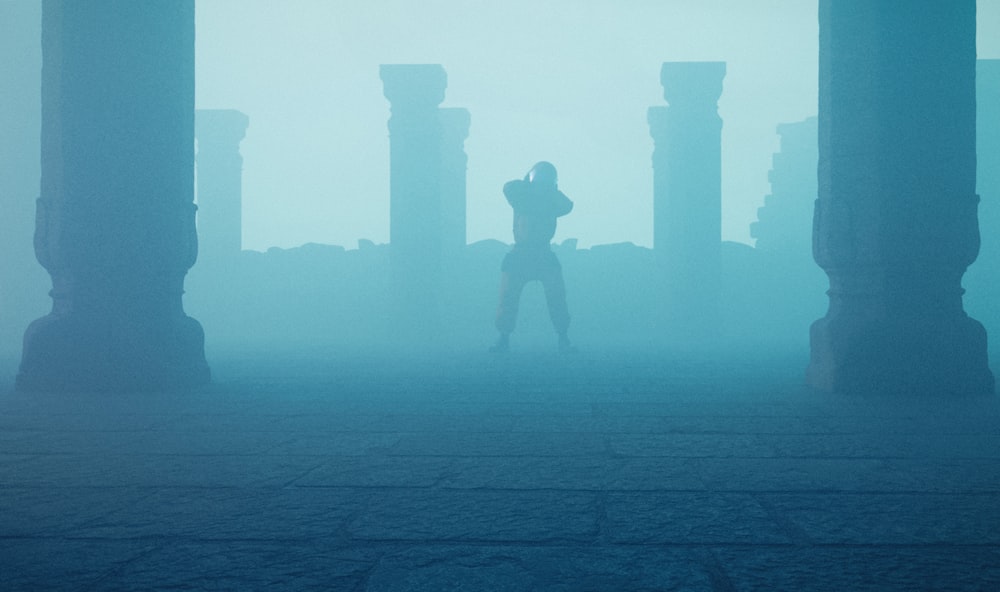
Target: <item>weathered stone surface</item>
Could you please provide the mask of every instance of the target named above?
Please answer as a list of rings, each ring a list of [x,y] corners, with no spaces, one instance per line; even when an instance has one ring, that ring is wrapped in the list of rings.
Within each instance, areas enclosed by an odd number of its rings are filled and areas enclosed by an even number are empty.
[[[35,228],[35,255],[52,277],[53,310],[27,327],[17,385],[26,390],[89,391],[159,390],[200,385],[209,381],[202,326],[183,312],[184,276],[196,260],[197,248],[193,195],[194,151],[194,1],[188,0],[152,5],[46,0],[42,12],[42,173]]]
[[[336,488],[224,487],[209,488],[171,487],[163,490],[145,489],[142,498],[127,501],[112,508],[104,508],[103,514],[66,531],[69,536],[114,539],[166,537],[193,540],[250,540],[283,541],[319,540],[331,543],[344,539],[344,525],[363,510],[367,502],[367,492],[355,489]]]
[[[753,496],[742,494],[730,494],[710,492],[629,492],[608,494],[605,501],[605,518],[602,523],[602,531],[609,540],[622,544],[661,544],[680,545],[703,544],[779,544],[791,542],[778,525]]]
[[[551,490],[533,491],[460,490],[397,488],[373,492],[368,505],[346,528],[354,538],[372,541],[465,541],[524,542],[552,544],[591,541],[597,536],[598,497],[595,493]]]
[[[364,590],[363,583],[377,558],[370,553],[349,547],[339,547],[323,542],[251,541],[183,541],[158,546],[154,551],[137,558],[102,580],[98,589],[125,592],[138,589],[223,590],[265,590],[277,587],[287,590]]]
[[[799,367],[782,359],[760,369],[761,382],[711,371],[678,373],[666,356],[661,365],[645,355],[579,354],[578,372],[541,380],[531,361],[508,360],[501,375],[486,354],[428,364],[426,359],[355,358],[344,368],[315,356],[247,365],[247,378],[234,377],[201,393],[96,394],[81,396],[14,392],[9,381],[0,394],[0,563],[11,590],[257,589],[414,590],[735,590],[993,590],[999,581],[1000,469],[993,444],[1000,425],[1000,402],[993,398],[844,398],[786,385],[801,379]],[[659,379],[670,387],[656,400],[652,385]],[[718,367],[740,368],[740,360],[718,360]],[[245,361],[229,360],[219,367],[242,368]],[[509,391],[486,384],[502,377]],[[425,394],[403,385],[430,384]]]
[[[0,554],[3,558],[4,572],[4,587],[13,591],[45,590],[73,592],[88,587],[92,589],[109,589],[98,585],[114,578],[118,570],[149,554],[158,547],[155,542],[130,540],[96,541],[55,538],[0,538]]]
[[[562,547],[476,546],[433,546],[386,554],[373,571],[366,589],[371,592],[508,590],[512,591],[537,590],[556,592],[574,592],[584,590],[624,590],[640,592],[666,590],[711,590],[710,578],[704,572],[699,554],[685,550],[667,550],[602,546],[590,546],[586,548]]]
[[[732,590],[743,591],[808,589],[818,592],[833,592],[847,590],[905,590],[910,589],[943,590],[958,592],[980,592],[993,589],[1000,585],[1000,552],[994,547],[977,548],[932,546],[925,547],[890,546],[872,547],[835,547],[764,549],[749,547],[719,550],[715,552],[720,563],[726,566]]]
[[[980,250],[976,187],[976,9],[974,0],[938,0],[902,7],[893,1],[820,1],[819,116],[819,191],[814,220],[813,256],[830,278],[830,310],[811,326],[811,361],[807,372],[810,385],[828,391],[954,395],[993,392],[994,378],[988,367],[986,330],[963,312],[962,276]]]
[[[989,505],[996,497],[996,493],[966,494],[937,494],[920,492],[908,494],[884,493],[860,496],[852,494],[768,494],[761,498],[774,512],[795,525],[812,544],[899,545],[930,545],[934,544],[967,545],[1000,544],[1000,507]]]

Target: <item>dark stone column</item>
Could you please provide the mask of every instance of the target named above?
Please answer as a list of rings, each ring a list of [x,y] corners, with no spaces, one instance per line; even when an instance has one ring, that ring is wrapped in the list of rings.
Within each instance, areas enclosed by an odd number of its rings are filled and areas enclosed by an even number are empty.
[[[193,199],[194,142],[194,0],[135,2],[128,0],[45,0],[43,6],[42,148],[41,195],[36,206],[35,255],[52,276],[53,312],[33,323],[26,331],[18,387],[27,390],[86,390],[162,389],[195,385],[208,381],[201,325],[182,311],[183,278],[196,259],[197,245]]]
[[[390,245],[395,335],[400,337],[429,338],[435,334],[440,316],[439,303],[442,275],[442,247],[444,224],[442,196],[442,166],[443,126],[438,107],[444,99],[447,77],[442,65],[381,65],[380,70],[385,96],[391,103],[391,116],[388,123],[390,135]]]
[[[722,121],[716,110],[726,69],[725,62],[665,62],[661,70],[661,81],[668,107],[650,107],[648,119],[655,146],[653,157],[654,179],[654,250],[662,271],[666,288],[666,328],[674,338],[685,340],[711,337],[715,332],[719,308],[721,233],[721,137]]]
[[[200,266],[218,268],[234,265],[242,249],[242,169],[243,159],[238,149],[249,123],[248,117],[238,110],[197,110],[195,116],[195,135],[197,142],[197,179],[198,213],[197,218]]]
[[[986,333],[963,309],[961,280],[967,266],[975,260],[979,247],[976,192],[975,0],[926,0],[900,3],[894,0],[821,0],[819,7],[819,191],[814,220],[814,257],[830,278],[828,315],[812,324],[808,382],[816,388],[838,392],[975,393],[993,392],[994,379],[987,365]]]
[[[456,256],[466,246],[467,198],[467,155],[464,148],[464,143],[469,134],[470,122],[470,112],[463,108],[444,108],[439,110],[442,124],[442,151],[441,155],[442,173],[441,180],[442,234],[442,247],[446,258]]]

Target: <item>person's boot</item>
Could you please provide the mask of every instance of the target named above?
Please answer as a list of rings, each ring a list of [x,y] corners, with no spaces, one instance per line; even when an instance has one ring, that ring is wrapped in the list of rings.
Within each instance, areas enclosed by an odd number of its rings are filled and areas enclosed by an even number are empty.
[[[493,346],[491,346],[489,351],[492,353],[505,353],[509,352],[509,333],[501,333],[496,341]]]
[[[560,353],[574,353],[578,350],[571,344],[567,334],[565,333],[560,333],[558,340],[558,349]]]

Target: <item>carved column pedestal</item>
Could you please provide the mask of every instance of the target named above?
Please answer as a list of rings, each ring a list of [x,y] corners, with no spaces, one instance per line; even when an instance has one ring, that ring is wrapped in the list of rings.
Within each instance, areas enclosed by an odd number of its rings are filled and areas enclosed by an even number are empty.
[[[814,216],[814,257],[830,278],[830,311],[811,328],[811,361],[807,374],[811,386],[837,392],[980,393],[993,391],[993,377],[987,365],[986,334],[981,325],[963,312],[961,277],[979,250],[976,180],[975,0],[933,0],[903,4],[893,0],[820,0],[819,127],[819,193]]]
[[[92,390],[165,389],[202,384],[209,379],[200,324],[182,311],[184,275],[196,260],[197,248],[193,199],[194,91],[194,0],[159,2],[45,0],[43,7],[42,154],[41,194],[37,207],[35,243],[36,256],[52,277],[53,312],[33,323],[27,330],[17,387],[27,390]]]

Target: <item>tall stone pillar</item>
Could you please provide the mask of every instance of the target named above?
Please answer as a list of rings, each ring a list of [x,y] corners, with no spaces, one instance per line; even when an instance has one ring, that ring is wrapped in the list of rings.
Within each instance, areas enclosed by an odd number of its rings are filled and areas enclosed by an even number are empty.
[[[975,0],[925,0],[903,3],[893,0],[820,0],[818,197],[814,220],[814,258],[829,276],[829,312],[811,327],[811,360],[807,374],[810,385],[836,392],[991,393],[995,382],[987,364],[986,334],[982,326],[963,311],[961,280],[967,266],[975,260],[979,247],[976,192]]]
[[[35,255],[52,277],[53,312],[31,324],[26,333],[17,387],[27,390],[90,390],[162,389],[196,385],[208,381],[201,325],[182,311],[183,277],[196,260],[197,245],[193,199],[194,143],[194,0],[135,2],[128,0],[43,0],[42,151],[41,194],[36,206]]]
[[[434,335],[438,325],[442,272],[442,255],[444,222],[442,196],[442,169],[443,125],[438,106],[444,99],[448,76],[441,65],[419,64],[415,65],[381,65],[380,73],[385,95],[391,106],[391,116],[388,123],[390,135],[390,246],[394,334],[399,337],[428,338]]]
[[[239,147],[250,121],[245,114],[236,110],[197,110],[195,116],[195,137],[197,141],[197,174],[199,258],[202,266],[216,268],[232,265],[238,258],[242,248],[242,169],[243,161]]]
[[[32,320],[44,314],[48,308],[46,295],[50,277],[37,262],[32,249],[32,236],[35,214],[35,201],[38,197],[40,170],[39,132],[41,116],[41,5],[31,1],[0,2],[0,55],[4,61],[0,69],[0,187],[0,358],[9,359],[20,355],[24,330]]]
[[[464,143],[469,134],[470,124],[470,112],[463,108],[444,108],[439,110],[442,126],[441,164],[442,168],[441,185],[442,215],[442,246],[445,257],[454,257],[466,246],[467,238],[466,229],[467,215],[467,155],[464,148]]]
[[[653,157],[654,181],[654,249],[666,287],[666,329],[675,338],[683,340],[711,337],[717,327],[721,265],[721,138],[722,121],[716,108],[726,70],[725,62],[665,62],[660,75],[668,107],[651,107],[647,115],[655,146]]]

